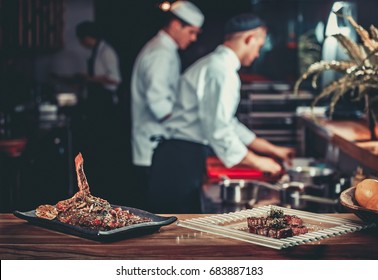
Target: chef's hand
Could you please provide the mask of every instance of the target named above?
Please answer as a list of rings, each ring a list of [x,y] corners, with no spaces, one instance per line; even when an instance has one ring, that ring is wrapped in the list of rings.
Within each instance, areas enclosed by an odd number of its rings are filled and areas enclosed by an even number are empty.
[[[280,174],[282,170],[282,166],[274,160],[272,158],[266,157],[260,157],[257,164],[257,168],[262,171],[262,172],[267,173],[273,176],[276,176]]]
[[[277,146],[274,152],[275,156],[279,159],[283,161],[283,163],[287,164],[288,166],[292,166],[292,159],[294,158],[295,154],[295,149],[286,147],[279,147]]]
[[[264,139],[259,137],[256,137],[248,146],[249,150],[250,150],[259,154],[268,156],[273,158],[278,161],[282,164],[283,163],[287,165],[291,165],[292,158],[293,158],[295,154],[295,150],[293,148],[283,147],[275,145]]]
[[[278,175],[280,174],[282,170],[282,166],[273,159],[269,157],[260,156],[256,154],[251,151],[248,151],[247,154],[240,163],[251,167],[259,170],[265,173],[268,173],[274,176]]]

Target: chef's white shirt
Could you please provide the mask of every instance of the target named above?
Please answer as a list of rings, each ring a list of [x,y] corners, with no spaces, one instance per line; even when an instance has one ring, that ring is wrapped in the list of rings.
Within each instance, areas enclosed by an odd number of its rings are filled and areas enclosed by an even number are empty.
[[[171,113],[173,108],[173,104],[177,90],[181,68],[180,58],[178,52],[178,46],[174,40],[165,32],[161,30],[143,48],[136,59],[133,70],[131,83],[132,101],[131,105],[132,115],[132,146],[133,164],[141,166],[150,166],[152,158],[153,150],[157,144],[149,139],[153,136],[166,135],[164,127],[160,120]]]
[[[229,48],[223,45],[219,45],[215,51],[201,59],[191,66],[187,70],[181,77],[179,87],[176,103],[171,118],[167,120],[166,125],[170,138],[190,141],[210,145],[216,154],[228,168],[239,163],[247,154],[247,147],[257,136],[241,123],[238,120],[235,116],[240,99],[240,79],[237,72],[240,68],[240,61],[234,52]]]
[[[121,81],[121,76],[119,62],[117,54],[113,48],[103,40],[99,42],[97,51],[94,62],[94,76],[107,76],[108,78],[117,82],[117,84],[107,84],[103,86],[109,90],[114,91],[117,89],[118,85]]]

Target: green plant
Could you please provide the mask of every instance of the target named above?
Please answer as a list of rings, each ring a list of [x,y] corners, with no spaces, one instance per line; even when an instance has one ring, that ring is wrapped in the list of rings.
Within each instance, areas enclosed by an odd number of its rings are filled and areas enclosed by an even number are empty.
[[[378,122],[378,33],[378,29],[372,25],[370,27],[370,33],[361,26],[357,24],[355,20],[349,15],[347,19],[355,29],[361,38],[363,45],[359,45],[342,34],[333,35],[341,44],[345,49],[351,61],[320,61],[310,65],[306,72],[298,79],[294,87],[294,93],[298,94],[300,85],[302,82],[312,76],[312,87],[317,88],[317,82],[320,75],[323,71],[333,70],[344,74],[343,76],[324,87],[318,96],[315,97],[312,103],[312,109],[322,98],[330,97],[329,111],[332,116],[337,102],[346,94],[350,94],[353,99],[358,100],[365,97],[366,103],[366,108],[370,110],[376,122]]]

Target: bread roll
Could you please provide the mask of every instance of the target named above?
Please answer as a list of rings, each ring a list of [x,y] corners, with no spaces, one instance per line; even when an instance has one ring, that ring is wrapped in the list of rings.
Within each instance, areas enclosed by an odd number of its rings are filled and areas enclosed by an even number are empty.
[[[366,208],[373,210],[378,210],[378,195],[374,195],[372,199],[370,199],[366,206]]]
[[[378,180],[372,179],[365,179],[358,184],[357,183],[355,194],[355,198],[359,205],[366,208],[373,210],[378,210]]]

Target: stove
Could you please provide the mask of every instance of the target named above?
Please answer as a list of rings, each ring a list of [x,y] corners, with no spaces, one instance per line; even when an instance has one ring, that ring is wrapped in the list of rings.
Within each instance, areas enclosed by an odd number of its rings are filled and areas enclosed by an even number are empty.
[[[231,179],[257,180],[267,182],[275,182],[282,176],[274,177],[257,169],[253,169],[245,165],[240,164],[235,166],[231,168],[227,168],[218,158],[214,156],[207,157],[206,167],[207,165],[207,176],[208,182],[215,183],[220,181],[224,177]]]
[[[337,171],[330,182],[317,185],[310,185],[304,182],[291,182],[288,174],[284,173],[277,177],[269,176],[258,170],[241,165],[230,168],[226,168],[217,157],[209,157],[207,160],[207,180],[203,186],[202,193],[202,209],[203,213],[223,213],[243,210],[268,205],[278,205],[290,208],[320,213],[327,213],[344,212],[338,202],[339,193],[350,186],[350,179],[340,176]],[[250,200],[245,199],[240,202],[225,199],[224,194],[224,183],[226,179],[235,184],[247,185],[252,183],[254,190],[248,191],[251,195]],[[293,165],[310,166],[316,165],[321,166],[325,164],[310,158],[298,158],[293,160]]]

